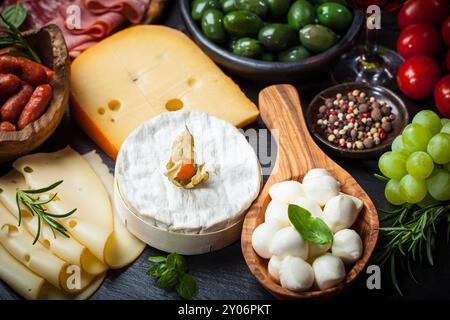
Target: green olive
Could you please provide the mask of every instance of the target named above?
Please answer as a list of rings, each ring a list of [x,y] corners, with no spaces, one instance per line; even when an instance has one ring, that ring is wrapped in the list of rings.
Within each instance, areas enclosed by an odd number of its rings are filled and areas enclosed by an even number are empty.
[[[259,16],[252,12],[246,11],[234,11],[225,15],[224,20],[224,26],[229,35],[233,37],[254,37],[263,26],[263,22]]]
[[[308,1],[304,0],[296,0],[291,6],[288,13],[288,24],[297,31],[306,25],[314,23],[315,15],[314,8]]]
[[[236,7],[240,10],[246,10],[252,12],[256,14],[262,18],[265,18],[268,12],[269,7],[266,1],[267,0],[236,0]]]
[[[236,41],[233,45],[233,53],[244,57],[256,59],[260,57],[262,53],[263,49],[261,45],[258,40],[251,38],[246,38],[241,38]]]
[[[204,12],[208,9],[220,9],[220,4],[219,0],[194,0],[192,4],[191,15],[194,21],[200,21],[202,18]]]
[[[267,25],[260,30],[258,35],[258,39],[268,50],[276,52],[284,50],[296,44],[297,40],[296,34],[294,30],[285,24],[276,23],[272,23]]]
[[[269,16],[275,19],[283,17],[288,12],[291,1],[292,0],[266,0],[267,3],[269,8]]]
[[[230,12],[238,10],[236,4],[236,0],[221,0],[221,8],[224,14],[226,14]]]
[[[311,53],[304,47],[300,45],[299,45],[281,52],[278,55],[278,60],[280,61],[287,62],[300,61],[305,59],[311,56]]]
[[[345,30],[349,27],[352,22],[353,18],[351,11],[346,7],[340,4],[336,3],[328,2],[330,3],[325,3],[319,6],[316,11],[319,23],[337,31],[341,31]]]
[[[217,43],[221,44],[225,43],[226,39],[226,32],[223,23],[223,16],[222,12],[216,9],[207,9],[204,13],[202,18],[201,25],[202,30],[205,36],[211,40]]]
[[[299,35],[300,41],[303,46],[310,51],[317,53],[322,52],[328,49],[336,43],[338,39],[335,33],[330,29],[328,27],[316,24],[306,26],[300,30]]]

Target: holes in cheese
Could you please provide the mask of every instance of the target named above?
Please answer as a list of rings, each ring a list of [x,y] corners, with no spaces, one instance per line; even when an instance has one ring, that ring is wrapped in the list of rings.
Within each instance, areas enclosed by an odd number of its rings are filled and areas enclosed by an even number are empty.
[[[168,111],[176,111],[182,109],[184,105],[182,100],[178,99],[170,99],[170,100],[166,102],[165,107]]]
[[[139,240],[127,230],[125,225],[121,222],[115,211],[114,212],[114,231],[107,243],[105,253],[105,259],[108,265],[112,268],[120,268],[129,264],[139,257],[145,247],[145,244]],[[101,180],[112,202],[113,196],[113,191],[114,179],[107,166],[103,162],[99,155],[94,151],[84,154],[83,156]]]
[[[42,245],[48,249],[58,257],[70,264],[79,265],[88,273],[96,275],[105,271],[107,266],[94,257],[91,252],[72,237],[67,238],[58,233],[54,235],[47,224],[41,224],[41,235],[39,239]],[[15,200],[16,188],[24,189],[28,189],[24,177],[17,170],[13,170],[5,175],[0,177],[0,184],[3,188],[4,192],[0,194],[0,201],[9,211],[13,215],[18,219],[17,206]],[[34,237],[37,231],[37,217],[32,215],[26,210],[22,209],[22,224],[29,233]]]
[[[2,231],[10,237],[18,236],[19,232],[18,228],[14,225],[8,224],[4,224],[1,228]]]
[[[25,156],[15,161],[13,165],[15,169],[23,174],[27,185],[34,189],[51,184],[59,180],[65,181],[53,190],[58,193],[58,197],[63,200],[49,202],[47,206],[51,212],[61,213],[68,212],[75,208],[78,210],[69,218],[59,219],[60,223],[71,230],[71,235],[80,243],[90,250],[93,255],[103,262],[105,261],[105,247],[108,240],[113,231],[113,225],[112,208],[107,194],[102,183],[83,157],[69,147],[53,153],[41,153]],[[72,229],[70,224],[71,220],[76,220],[76,228]],[[33,172],[26,172],[25,167],[33,167]]]
[[[33,171],[33,169],[31,167],[27,166],[26,165],[23,169],[24,172],[28,173],[32,173]]]
[[[0,244],[13,256],[19,261],[28,266],[28,268],[51,283],[54,286],[60,288],[62,275],[68,265],[66,262],[53,255],[38,242],[33,245],[33,237],[21,227],[17,227],[17,220],[4,206],[0,204],[0,225],[2,232],[0,232]],[[13,233],[9,231],[13,229]]]
[[[89,284],[82,290],[78,292],[70,293],[58,289],[33,272],[18,261],[0,245],[0,278],[10,286],[13,290],[24,298],[30,300],[40,299],[49,300],[83,300],[87,299],[94,294],[101,285],[105,277],[106,273],[104,272],[91,279]]]
[[[121,105],[120,101],[119,101],[115,99],[114,99],[108,102],[108,108],[112,111],[116,111],[120,109]]]
[[[97,111],[99,115],[104,115],[106,111],[105,108],[101,107],[97,109]]]
[[[72,219],[73,220],[68,221],[70,222],[68,223],[70,228],[73,229],[77,226],[77,221]]]
[[[259,113],[255,105],[242,93],[237,85],[229,78],[182,32],[168,27],[152,25],[140,25],[120,31],[82,53],[71,65],[71,105],[74,118],[79,125],[110,157],[115,158],[122,143],[131,132],[144,122],[162,113],[167,112],[166,103],[172,99],[177,98],[183,100],[183,109],[204,111],[230,122],[239,128],[254,121]],[[121,102],[120,109],[114,111],[114,118],[106,117],[98,112],[99,107],[107,107],[109,102],[114,99]]]
[[[26,299],[33,300],[38,298],[45,281],[43,278],[35,274],[9,254],[1,244],[0,246],[0,278],[4,281],[17,293]]]

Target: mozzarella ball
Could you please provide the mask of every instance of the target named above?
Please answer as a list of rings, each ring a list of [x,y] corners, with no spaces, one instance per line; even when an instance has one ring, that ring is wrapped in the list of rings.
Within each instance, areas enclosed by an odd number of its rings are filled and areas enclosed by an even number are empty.
[[[321,168],[316,168],[309,170],[307,174],[305,175],[303,179],[303,183],[307,182],[307,181],[318,177],[325,176],[330,176],[330,174],[328,170]]]
[[[356,262],[361,256],[363,252],[363,244],[361,239],[359,235],[356,231],[349,229],[344,229],[337,232],[334,237],[332,248],[332,254],[337,257],[341,258],[344,263],[348,264]]]
[[[288,204],[280,201],[278,200],[272,200],[268,205],[265,212],[265,222],[269,222],[275,219],[279,220],[283,225],[284,226],[289,226],[290,222],[288,216]]]
[[[326,175],[325,175],[307,180],[303,185],[303,189],[307,197],[311,198],[317,202],[321,206],[325,205],[326,202],[331,198],[339,194],[340,190],[340,184],[334,177]]]
[[[331,246],[331,243],[325,244],[317,244],[312,242],[308,242],[309,250],[309,258],[314,258],[324,254],[325,253],[330,250]]]
[[[291,203],[299,206],[307,210],[315,217],[320,217],[322,213],[322,211],[320,207],[317,202],[310,198],[302,197],[300,197],[291,202]]]
[[[360,199],[354,196],[348,195],[344,193],[339,193],[342,195],[344,195],[350,198],[354,201],[357,208],[358,214],[361,211],[364,205],[363,201]]]
[[[294,227],[290,226],[282,229],[276,232],[272,239],[271,243],[269,247],[269,251],[272,256],[275,255],[281,257],[292,256],[299,257],[303,259],[307,259],[308,255],[308,244]]]
[[[300,182],[291,180],[292,181],[285,181],[277,183],[272,185],[269,190],[269,194],[271,198],[285,203],[289,203],[299,197],[304,195],[302,184]]]
[[[257,254],[262,258],[269,259],[271,255],[269,248],[273,238],[277,231],[281,229],[283,226],[279,221],[275,220],[268,223],[264,223],[258,226],[254,231],[252,235],[252,245]]]
[[[325,290],[334,286],[338,284],[345,279],[345,269],[344,265],[342,261],[339,257],[334,256],[330,254],[325,254],[315,259],[312,266],[314,273],[315,280],[317,285],[320,290]]]
[[[282,262],[280,272],[280,282],[283,287],[293,291],[301,292],[310,289],[314,282],[314,273],[312,268],[310,264],[309,264],[301,258],[288,256]]]
[[[324,208],[322,217],[324,221],[329,227],[333,233],[336,233],[337,231],[351,227],[355,221],[358,215],[358,211],[354,201],[346,195],[339,195],[330,199],[326,204]]]
[[[281,266],[283,259],[277,256],[272,256],[269,261],[268,266],[268,271],[270,275],[275,281],[279,283],[280,281],[280,272]]]

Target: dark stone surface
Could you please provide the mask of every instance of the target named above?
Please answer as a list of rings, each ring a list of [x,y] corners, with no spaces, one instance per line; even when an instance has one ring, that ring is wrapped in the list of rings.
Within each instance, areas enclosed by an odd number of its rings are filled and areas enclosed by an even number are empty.
[[[272,299],[271,295],[264,290],[249,271],[243,258],[239,242],[215,253],[187,257],[191,272],[198,280],[199,288],[198,299]],[[176,293],[167,291],[156,286],[153,279],[144,274],[149,264],[146,260],[148,256],[161,254],[158,250],[147,247],[141,257],[128,268],[109,271],[105,282],[92,298],[97,299],[178,299]],[[398,279],[407,299],[450,299],[448,287],[450,283],[450,258],[448,245],[445,238],[445,230],[442,230],[442,237],[438,239],[434,256],[436,265],[432,268],[424,263],[414,269],[419,284],[414,283],[405,272],[399,271]],[[39,151],[54,151],[62,148],[69,144],[82,154],[96,148],[112,170],[114,162],[105,156],[95,145],[71,120],[68,112],[57,131]],[[351,173],[371,197],[378,208],[386,208],[387,204],[383,195],[384,185],[371,175],[378,170],[376,160],[361,161],[333,158],[342,166]],[[400,297],[390,283],[389,271],[386,267],[382,272],[382,290],[368,290],[366,286],[367,275],[363,273],[348,290],[337,298],[348,300],[371,299],[396,299]],[[325,76],[320,82],[308,83],[294,83],[299,91],[304,109],[316,93],[332,84]],[[381,31],[380,42],[394,48],[398,33],[394,15],[383,17],[383,30]],[[257,102],[257,95],[262,86],[257,83],[233,77],[243,90],[253,101]],[[185,31],[179,16],[176,3],[171,9],[164,23]],[[2,282],[0,282],[0,299],[17,299],[20,298]],[[431,102],[414,103],[406,99],[412,116],[420,108],[430,108]],[[264,124],[259,118],[255,128],[263,128]],[[7,171],[8,164],[1,166],[0,171]]]

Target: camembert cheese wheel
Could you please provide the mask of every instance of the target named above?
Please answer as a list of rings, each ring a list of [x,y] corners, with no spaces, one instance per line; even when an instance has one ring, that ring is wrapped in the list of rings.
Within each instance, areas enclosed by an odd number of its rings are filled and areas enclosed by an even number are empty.
[[[194,112],[176,111],[158,116],[147,122],[133,132],[121,147],[116,165],[116,179],[118,196],[132,212],[148,224],[173,233],[204,234],[223,230],[239,222],[259,192],[261,184],[261,169],[255,152],[242,133],[230,123],[202,112]],[[195,140],[196,163],[204,164],[209,174],[209,179],[191,189],[187,189],[177,186],[165,175],[167,163],[171,156],[172,142],[187,128]]]

